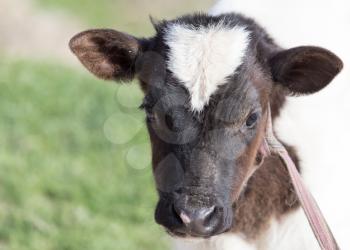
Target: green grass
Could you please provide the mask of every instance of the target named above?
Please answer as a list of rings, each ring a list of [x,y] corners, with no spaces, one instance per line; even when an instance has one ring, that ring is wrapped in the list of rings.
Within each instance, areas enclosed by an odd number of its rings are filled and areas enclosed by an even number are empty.
[[[153,28],[149,20],[149,15],[151,15],[158,19],[170,19],[180,15],[191,13],[194,11],[206,11],[214,0],[175,0],[154,0],[150,1],[140,0],[73,0],[35,0],[38,5],[39,6],[47,10],[60,10],[66,12],[72,16],[80,19],[91,27],[109,27],[124,31],[133,33],[134,35],[143,36],[151,35],[154,33]]]
[[[90,24],[95,25],[112,25],[112,23],[116,21],[125,20],[124,12],[121,11],[117,14],[116,12],[121,8],[121,3],[126,1],[100,0],[99,1],[93,0],[40,0],[36,0],[39,5],[45,8],[50,9],[60,9],[66,11],[71,15],[75,17],[80,18]]]
[[[90,250],[114,249],[119,250],[155,250],[166,249],[163,230],[154,223],[153,216],[156,197],[149,160],[148,138],[144,127],[139,130],[139,122],[143,119],[143,115],[136,107],[142,97],[136,85],[118,88],[116,84],[107,84],[88,76],[57,64],[2,58],[0,62],[0,234],[0,249],[23,250],[75,250],[79,249]],[[132,115],[133,126],[117,120],[130,117],[124,115]],[[121,145],[113,144],[121,138],[126,142]],[[136,164],[140,161],[144,161],[146,166]],[[135,149],[135,145],[141,145],[145,145]]]

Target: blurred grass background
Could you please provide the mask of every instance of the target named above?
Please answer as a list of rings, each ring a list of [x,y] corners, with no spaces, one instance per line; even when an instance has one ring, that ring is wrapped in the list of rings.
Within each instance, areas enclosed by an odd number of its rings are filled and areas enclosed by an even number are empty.
[[[163,230],[155,224],[153,217],[157,196],[154,188],[149,158],[150,154],[147,133],[142,125],[143,113],[136,108],[141,103],[142,95],[136,84],[125,86],[102,83],[84,71],[55,60],[42,60],[9,56],[0,48],[0,250],[75,250],[79,249],[90,250],[114,249],[119,250],[161,250],[169,248]],[[187,13],[193,10],[206,9],[211,1],[183,0],[172,1],[110,0],[36,0],[34,7],[47,12],[59,11],[72,16],[88,27],[112,27],[138,35],[145,36],[152,34],[152,28],[148,19],[149,13],[158,18],[170,18],[182,13]]]
[[[203,0],[199,1],[193,0],[137,0],[79,0],[75,1],[69,0],[36,0],[38,5],[47,9],[63,9],[72,15],[80,18],[93,27],[117,27],[122,30],[125,29],[135,35],[145,36],[153,34],[153,29],[149,21],[149,16],[161,19],[169,19],[174,18],[180,15],[201,11],[206,11],[210,5],[215,0]]]

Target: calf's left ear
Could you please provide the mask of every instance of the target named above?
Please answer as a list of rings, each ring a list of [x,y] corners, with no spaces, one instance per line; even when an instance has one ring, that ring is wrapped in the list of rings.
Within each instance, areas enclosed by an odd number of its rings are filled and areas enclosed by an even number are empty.
[[[292,94],[311,94],[316,92],[328,85],[341,70],[343,68],[343,64],[340,58],[328,50],[319,47],[303,46],[281,51],[272,56],[269,61],[270,66],[273,79],[277,84],[280,84],[287,88]]]
[[[135,66],[136,60],[141,51],[141,41],[130,35],[110,29],[98,29],[96,30],[88,30],[80,33],[73,37],[70,42],[69,45],[72,51],[89,71],[98,77],[107,80],[131,80],[135,74]]]

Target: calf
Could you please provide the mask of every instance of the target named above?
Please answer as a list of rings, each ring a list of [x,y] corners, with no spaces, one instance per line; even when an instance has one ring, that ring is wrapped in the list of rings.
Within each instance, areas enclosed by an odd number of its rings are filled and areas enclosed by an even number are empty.
[[[206,14],[186,15],[170,21],[153,22],[156,32],[153,38],[140,39],[118,31],[105,29],[84,31],[71,39],[70,48],[86,68],[98,77],[106,80],[127,81],[137,78],[145,95],[141,108],[145,111],[152,148],[153,169],[159,200],[155,213],[155,220],[164,227],[168,233],[178,239],[198,239],[197,241],[178,245],[179,249],[215,249],[278,249],[269,245],[269,238],[273,219],[280,227],[288,226],[292,214],[299,216],[300,206],[287,171],[276,154],[263,159],[262,147],[269,106],[273,120],[279,115],[287,95],[305,95],[317,92],[329,84],[342,68],[342,61],[333,53],[320,47],[304,46],[287,49],[280,47],[253,19],[234,13],[213,16]],[[287,236],[279,249],[301,249],[303,238],[291,245]],[[298,164],[298,156],[293,148],[285,144],[294,161]]]

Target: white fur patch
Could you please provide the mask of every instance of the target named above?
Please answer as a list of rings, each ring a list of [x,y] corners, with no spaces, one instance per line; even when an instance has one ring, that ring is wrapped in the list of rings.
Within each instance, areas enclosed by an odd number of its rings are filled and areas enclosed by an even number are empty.
[[[269,228],[266,233],[260,240],[257,245],[258,245],[258,249],[267,250],[283,249],[284,250],[292,250],[299,249],[316,250],[320,249],[318,244],[309,225],[306,217],[302,209],[300,207],[299,209],[289,214],[284,216],[278,220],[275,218],[271,220]]]
[[[257,250],[256,246],[244,239],[241,235],[231,233],[228,233],[213,237],[209,239],[196,240],[178,239],[174,239],[174,245],[173,249],[176,250]]]
[[[170,49],[168,65],[169,69],[185,86],[189,90],[191,97],[191,105],[193,110],[200,111],[209,101],[212,94],[217,90],[218,86],[225,84],[226,78],[233,74],[241,64],[249,43],[249,32],[243,27],[237,26],[233,28],[226,27],[221,23],[214,26],[195,29],[191,29],[191,27],[179,24],[174,24],[168,27],[168,31],[166,35],[165,40]]]
[[[247,241],[242,235],[230,233],[227,233],[207,239],[200,239],[192,240],[177,238],[173,239],[173,249],[176,250],[281,250],[291,250],[300,249],[315,250],[320,248],[310,228],[304,213],[300,207],[299,209],[279,219],[274,218],[271,220],[269,228],[255,241]]]

